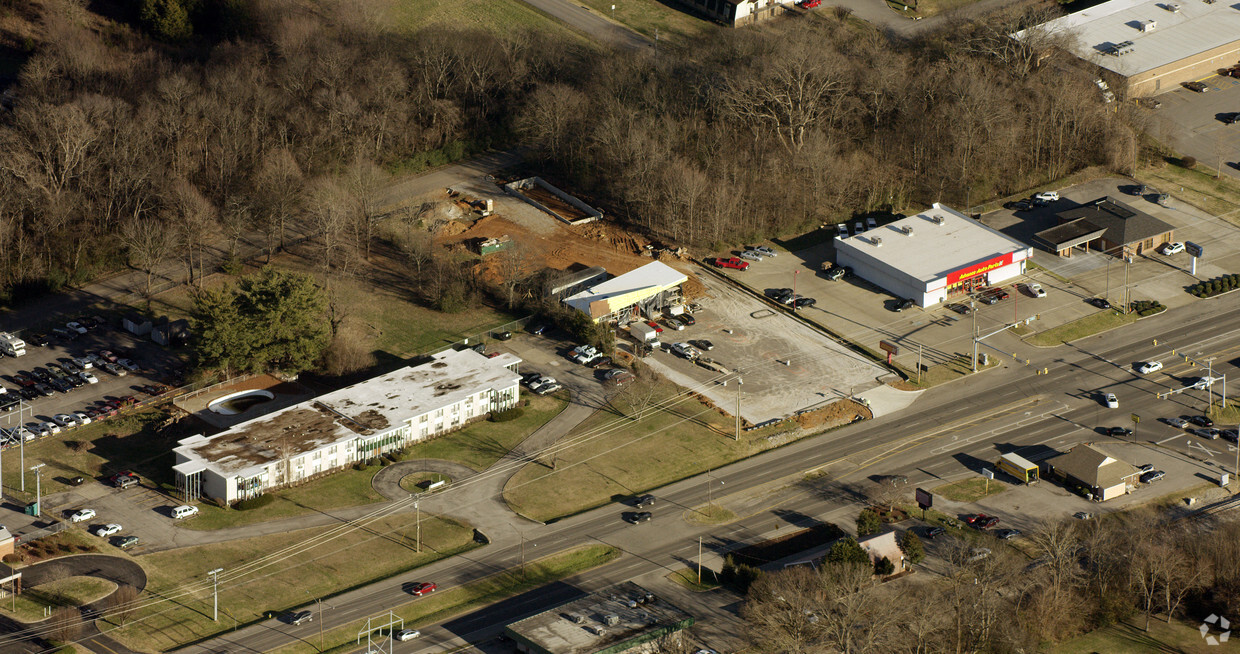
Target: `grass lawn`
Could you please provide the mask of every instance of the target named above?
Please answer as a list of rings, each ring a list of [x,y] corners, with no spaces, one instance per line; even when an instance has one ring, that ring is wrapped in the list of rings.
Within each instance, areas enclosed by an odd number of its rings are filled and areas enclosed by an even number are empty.
[[[1233,400],[1228,400],[1226,408],[1220,405],[1216,405],[1209,411],[1209,416],[1212,420],[1221,425],[1234,425],[1240,422],[1240,402]]]
[[[697,524],[724,524],[736,520],[738,516],[732,511],[716,503],[708,506],[706,505],[695,507],[685,512],[685,519],[689,522]]]
[[[174,457],[171,451],[178,439],[186,437],[192,429],[189,421],[162,430],[157,427],[168,415],[161,409],[156,408],[138,413],[113,418],[26,443],[24,449],[26,475],[25,492],[21,490],[21,448],[10,448],[3,453],[3,482],[5,492],[20,500],[33,501],[35,492],[34,475],[27,470],[33,463],[46,463],[40,474],[42,494],[46,495],[69,489],[68,479],[83,475],[89,483],[128,468],[156,485],[172,483],[171,472]]]
[[[1001,482],[990,480],[984,479],[968,479],[939,486],[933,489],[934,493],[952,501],[963,502],[973,502],[988,496],[997,494],[1006,490],[1006,486]]]
[[[694,592],[702,592],[712,590],[720,586],[716,572],[704,566],[701,570],[701,581],[698,580],[699,568],[695,567],[685,568],[667,575],[668,579]]]
[[[61,579],[32,588],[25,589],[17,596],[11,596],[5,601],[0,601],[0,612],[24,622],[36,622],[46,618],[45,607],[52,607],[53,612],[60,607],[77,607],[97,600],[113,592],[116,588],[116,584],[110,581],[93,577],[75,576]]]
[[[1147,165],[1136,172],[1135,178],[1161,191],[1168,192],[1211,214],[1223,217],[1234,224],[1240,225],[1240,181],[1228,176],[1216,179],[1214,170],[1200,163],[1191,170],[1171,163],[1164,164],[1160,163],[1156,165]]]
[[[909,381],[913,384],[913,388],[928,388],[959,379],[973,373],[970,358],[967,354],[957,357],[946,363],[932,366],[919,376],[916,371],[905,370],[905,374],[909,375]],[[986,365],[978,364],[978,372],[999,365],[999,359],[991,351],[989,361]]]
[[[443,589],[423,598],[410,598],[410,602],[399,608],[393,607],[394,612],[405,620],[405,627],[420,627],[466,611],[471,610],[608,563],[619,557],[620,551],[614,547],[602,545],[589,545],[528,562],[524,578],[519,570],[505,572],[454,588]],[[352,652],[356,650],[357,635],[365,623],[360,621],[326,632],[324,639],[326,652]],[[272,650],[272,654],[315,654],[320,651],[317,639],[313,643],[303,642]]]
[[[522,417],[506,422],[478,421],[461,430],[409,448],[404,456],[405,460],[424,458],[454,461],[480,471],[487,469],[533,432],[557,415],[568,405],[568,390],[563,390],[547,396],[525,395],[529,402],[523,409]]]
[[[1138,318],[1137,313],[1122,314],[1112,309],[1095,313],[1065,324],[1040,332],[1026,340],[1028,344],[1044,347],[1056,346],[1135,322]]]
[[[486,0],[482,3],[475,0],[400,0],[394,7],[389,19],[392,24],[410,31],[438,25],[449,26],[455,29],[479,29],[498,34],[504,34],[520,28],[542,32],[561,37],[567,36],[577,39],[582,38],[563,23],[519,0]]]
[[[580,512],[730,463],[770,448],[766,429],[743,433],[739,442],[732,439],[732,420],[689,396],[673,400],[666,410],[648,409],[641,420],[618,416],[614,411],[599,411],[560,443],[579,438],[576,444],[561,451],[554,463],[554,470],[541,463],[529,463],[508,482],[504,495],[510,507],[528,517],[544,522]]]
[[[1153,652],[1174,652],[1188,654],[1203,654],[1224,651],[1227,647],[1211,646],[1203,639],[1197,625],[1174,620],[1169,624],[1155,615],[1151,620],[1149,633],[1143,630],[1145,616],[1138,616],[1118,624],[1096,630],[1048,648],[1055,654],[1091,654],[1099,652],[1109,654],[1143,654]],[[1217,638],[1221,632],[1216,627],[1212,633]]]
[[[359,471],[350,468],[295,487],[269,492],[276,500],[265,506],[248,510],[223,509],[208,503],[201,503],[199,516],[182,521],[178,526],[198,530],[210,530],[235,527],[322,511],[383,501],[383,496],[373,489],[371,481],[380,468],[375,466]]]
[[[656,38],[656,28],[660,45],[669,41],[676,45],[686,40],[697,38],[723,28],[712,23],[694,16],[685,11],[674,8],[658,0],[581,0],[580,4],[590,7],[598,14],[610,19],[613,15],[611,8],[614,4],[614,20],[652,39]]]
[[[148,574],[148,585],[142,599],[170,598],[139,609],[126,625],[108,633],[131,647],[145,651],[163,651],[233,628],[233,623],[243,624],[262,619],[266,612],[282,612],[312,603],[316,599],[369,583],[475,548],[472,528],[452,520],[422,515],[423,553],[415,553],[415,528],[412,515],[386,517],[344,534],[340,527],[325,527],[150,554],[137,559]],[[212,622],[212,596],[205,572],[215,568],[224,568],[219,587],[221,622]],[[317,545],[262,567],[262,561],[286,548],[305,543],[308,538],[336,534],[336,538],[318,540]]]

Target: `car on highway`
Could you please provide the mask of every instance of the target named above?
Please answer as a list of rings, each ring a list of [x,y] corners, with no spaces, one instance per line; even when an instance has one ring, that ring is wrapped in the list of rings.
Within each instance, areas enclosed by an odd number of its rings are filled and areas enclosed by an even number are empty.
[[[393,634],[394,639],[400,642],[405,642],[417,638],[421,635],[419,630],[413,629],[401,629]]]
[[[1151,483],[1163,479],[1165,476],[1165,472],[1160,470],[1155,470],[1142,474],[1138,479],[1143,483]]]
[[[638,508],[644,508],[651,506],[655,503],[655,496],[651,494],[645,494],[635,499],[634,506]]]
[[[95,518],[97,514],[95,510],[88,508],[80,509],[70,515],[70,521],[76,523]]]
[[[970,307],[966,305],[958,303],[947,304],[946,308],[952,311],[962,315],[969,315],[972,311]]]
[[[1166,419],[1167,424],[1177,428],[1183,429],[1188,427],[1189,423],[1187,419],[1182,417],[1180,418],[1170,418]]]
[[[1134,433],[1132,429],[1120,426],[1112,426],[1107,431],[1108,435],[1114,437],[1123,437],[1130,436]]]
[[[1138,367],[1137,370],[1140,374],[1148,374],[1162,370],[1163,364],[1157,361],[1142,362]]]
[[[1181,416],[1182,418],[1186,418],[1189,423],[1201,427],[1213,427],[1214,423],[1211,419],[1203,415],[1197,415],[1193,416]]]
[[[422,596],[437,590],[437,584],[430,582],[422,582],[415,585],[410,591],[413,595],[421,597]]]
[[[644,511],[640,512],[634,512],[627,517],[628,521],[633,524],[639,524],[649,522],[652,518],[652,513],[648,511]]]
[[[1099,309],[1111,309],[1112,305],[1106,299],[1100,298],[1094,297],[1096,298],[1089,298],[1087,302]]]
[[[310,610],[302,610],[304,611],[297,612],[289,616],[288,623],[294,625],[300,625],[304,623],[313,621],[314,613]]]
[[[1108,408],[1115,409],[1119,408],[1118,399],[1114,393],[1106,393],[1104,397],[1105,404]]]
[[[1198,390],[1206,390],[1211,384],[1210,380],[1205,377],[1194,377],[1192,378],[1188,378],[1185,383],[1185,388],[1190,388]]]
[[[1197,435],[1208,440],[1217,440],[1221,434],[1220,430],[1212,428],[1198,428],[1192,431]]]
[[[1044,298],[1048,295],[1039,283],[1028,283],[1026,288],[1030,294],[1037,298]]]
[[[96,528],[95,535],[99,537],[108,537],[119,533],[123,529],[120,524],[110,523]]]
[[[1165,256],[1168,256],[1180,253],[1185,251],[1185,245],[1181,242],[1170,242],[1162,245],[1159,251]]]
[[[1240,443],[1240,432],[1236,429],[1228,429],[1221,432],[1221,436],[1223,439],[1233,443]]]

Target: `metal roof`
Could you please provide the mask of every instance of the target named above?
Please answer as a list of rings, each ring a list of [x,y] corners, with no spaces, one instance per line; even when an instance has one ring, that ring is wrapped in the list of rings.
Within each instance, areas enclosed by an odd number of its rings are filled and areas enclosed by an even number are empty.
[[[687,279],[686,275],[665,264],[656,261],[589,288],[564,300],[566,304],[596,318],[610,313],[618,309],[617,303],[628,302],[637,302],[662,290],[684,283]]]
[[[1240,40],[1240,5],[1233,1],[1179,0],[1168,1],[1142,0],[1112,0],[1014,34],[1018,40],[1033,29],[1052,34],[1063,32],[1070,34],[1075,42],[1071,49],[1078,56],[1120,75],[1133,76]]]
[[[1029,250],[1028,246],[939,203],[935,203],[929,210],[853,236],[837,240],[837,249],[850,248],[860,257],[872,258],[923,282],[930,282],[944,277],[951,273],[1008,253]]]

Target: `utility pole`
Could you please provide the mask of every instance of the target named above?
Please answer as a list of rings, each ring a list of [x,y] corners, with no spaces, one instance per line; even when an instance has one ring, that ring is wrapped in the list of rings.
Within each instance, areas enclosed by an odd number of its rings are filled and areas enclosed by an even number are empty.
[[[41,463],[31,467],[31,469],[36,473],[36,500],[35,505],[37,510],[35,518],[41,517],[41,479],[40,470],[45,464]]]
[[[972,372],[976,374],[977,370],[978,348],[977,315],[974,301],[971,297],[970,299],[970,304],[972,319],[973,354],[972,359]]]
[[[323,615],[322,614],[321,598],[316,598],[316,603],[318,607],[318,619],[320,626],[320,645],[319,650],[321,653],[324,649]]]
[[[1129,270],[1129,268],[1132,261],[1132,257],[1126,254],[1124,259],[1125,263],[1124,296],[1124,304],[1123,313],[1126,314],[1130,312]]]
[[[698,572],[697,579],[699,586],[701,583],[702,559],[702,538],[703,537],[699,536],[699,551],[697,559],[698,559]],[[1238,457],[1240,457],[1240,448],[1237,447]]]
[[[412,497],[414,501],[416,518],[415,517],[416,531],[416,553],[421,553],[421,540],[420,517],[420,494],[413,494]]]
[[[208,575],[212,577],[213,585],[213,620],[218,623],[218,574],[223,571],[223,568],[218,568],[208,572]]]
[[[736,380],[737,384],[736,388],[737,392],[736,399],[735,424],[735,433],[734,440],[739,442],[741,427],[741,384],[743,383],[742,379],[738,377]]]
[[[923,345],[919,342],[919,352],[917,368],[917,383],[920,384],[921,373],[922,365],[922,359]]]
[[[525,541],[523,533],[519,532],[521,540],[521,571],[522,579],[525,579],[526,575],[525,562]]]

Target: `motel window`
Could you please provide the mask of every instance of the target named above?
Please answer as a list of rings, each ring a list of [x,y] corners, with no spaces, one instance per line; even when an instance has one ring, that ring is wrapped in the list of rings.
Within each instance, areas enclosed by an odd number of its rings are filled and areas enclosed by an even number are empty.
[[[419,419],[420,423],[424,423],[428,422],[429,418],[429,414],[423,414]]]
[[[444,414],[444,409],[440,409],[436,410],[435,415],[436,418],[442,418]]]

